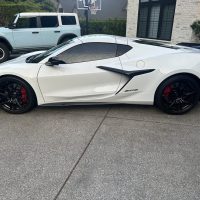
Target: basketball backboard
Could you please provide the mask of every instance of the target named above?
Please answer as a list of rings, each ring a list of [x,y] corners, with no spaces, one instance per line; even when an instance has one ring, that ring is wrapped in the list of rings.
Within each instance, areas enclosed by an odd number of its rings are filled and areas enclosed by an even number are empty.
[[[94,10],[98,11],[101,10],[101,4],[102,6],[101,1],[103,0],[77,0],[77,9],[82,10]]]

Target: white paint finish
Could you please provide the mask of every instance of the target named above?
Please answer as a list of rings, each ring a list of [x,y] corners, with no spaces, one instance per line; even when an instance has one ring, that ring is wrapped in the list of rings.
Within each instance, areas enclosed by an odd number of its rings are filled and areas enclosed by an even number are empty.
[[[18,76],[27,81],[33,88],[36,94],[38,100],[38,104],[42,105],[46,103],[68,102],[79,103],[83,102],[86,103],[96,102],[109,103],[114,103],[145,104],[152,105],[154,102],[154,95],[156,90],[162,81],[171,76],[181,73],[190,73],[200,78],[200,51],[187,48],[174,49],[136,43],[133,39],[129,39],[128,44],[133,47],[129,52],[117,58],[113,58],[102,60],[80,63],[62,65],[50,67],[45,65],[49,58],[53,57],[74,46],[82,44],[82,42],[107,42],[109,43],[115,41],[126,44],[127,38],[119,38],[114,36],[98,35],[91,35],[75,39],[69,44],[60,48],[39,63],[25,63],[26,58],[42,52],[36,52],[22,56],[16,59],[0,65],[0,76],[5,75],[13,75]],[[150,73],[137,76],[130,80],[127,85],[128,77],[123,75],[97,68],[97,66],[104,66],[131,71],[146,69],[155,69],[155,71]],[[126,85],[122,90],[121,88],[126,84]],[[141,63],[145,62],[145,66]]]
[[[16,17],[14,21],[12,21],[16,24],[21,18],[35,17],[46,16],[57,16],[58,18],[58,25],[57,27],[45,28],[41,27],[33,28],[0,28],[0,37],[7,40],[10,44],[14,50],[27,49],[42,49],[47,48],[47,49],[54,46],[58,44],[60,38],[61,38],[67,35],[67,34],[71,34],[76,36],[80,36],[81,34],[81,30],[79,21],[78,16],[76,13],[42,13],[34,12],[32,13],[20,13],[15,15]],[[61,18],[63,16],[74,16],[76,20],[76,24],[72,25],[62,25]]]
[[[85,62],[83,63],[67,64],[51,67],[43,65],[40,71],[38,76],[39,84],[43,94],[46,103],[57,102],[67,102],[84,101],[88,102],[101,100],[103,98],[109,97],[115,94],[118,88],[121,79],[121,75],[120,75],[97,68],[97,66],[104,66],[116,68],[121,69],[121,64],[118,57],[113,59],[107,59],[98,61]]]
[[[111,43],[115,43],[116,41],[116,36],[108,35],[100,35],[96,34],[98,35],[89,35],[83,36],[79,38],[83,43],[92,42],[98,42]]]
[[[34,64],[28,63],[30,64],[25,63],[26,56],[12,61],[4,63],[5,64],[0,64],[0,77],[6,75],[13,75],[17,77],[19,77],[29,83],[30,85],[33,89],[36,94],[38,104],[44,104],[44,100],[38,84],[37,78],[38,72],[41,66],[41,64]]]
[[[145,66],[145,62],[143,60],[139,60],[136,64],[137,67],[141,69],[143,69]]]

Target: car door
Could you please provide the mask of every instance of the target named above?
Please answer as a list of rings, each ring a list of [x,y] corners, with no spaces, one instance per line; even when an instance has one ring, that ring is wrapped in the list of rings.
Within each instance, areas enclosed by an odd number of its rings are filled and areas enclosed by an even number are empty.
[[[99,66],[110,67],[118,69],[122,69],[120,61],[118,57],[116,57],[116,52],[117,46],[113,43],[99,43],[93,42],[89,43],[80,44],[65,51],[57,56],[57,59],[64,61],[67,64],[62,64],[58,66],[54,66],[52,67],[44,65],[42,66],[38,76],[39,85],[43,94],[46,103],[59,102],[97,102],[104,101],[105,98],[112,97],[116,93],[119,86],[121,79],[121,74],[111,72],[98,68]]]
[[[40,16],[40,24],[41,28],[40,30],[40,34],[42,38],[42,39],[41,43],[43,47],[48,47],[46,48],[52,47],[56,45],[57,45],[58,39],[60,38],[61,34],[61,27],[59,25],[58,16],[56,15],[54,16]]]
[[[20,16],[17,21],[16,26],[13,30],[14,47],[16,49],[31,49],[40,48],[41,46],[41,42],[42,40],[40,32],[40,28],[38,27],[37,18],[38,17],[32,16]]]

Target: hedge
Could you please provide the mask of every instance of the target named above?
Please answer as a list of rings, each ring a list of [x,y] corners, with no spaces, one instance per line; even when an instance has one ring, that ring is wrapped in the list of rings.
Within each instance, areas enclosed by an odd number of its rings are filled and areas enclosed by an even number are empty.
[[[191,27],[193,30],[196,36],[200,39],[200,20],[198,20],[194,22],[191,26]]]
[[[126,20],[122,20],[114,19],[115,20],[110,19],[108,20],[90,20],[89,23],[89,34],[107,34],[114,35],[125,36],[126,34]],[[86,33],[86,26],[85,21],[80,21],[81,26],[82,30],[82,35],[85,35]]]

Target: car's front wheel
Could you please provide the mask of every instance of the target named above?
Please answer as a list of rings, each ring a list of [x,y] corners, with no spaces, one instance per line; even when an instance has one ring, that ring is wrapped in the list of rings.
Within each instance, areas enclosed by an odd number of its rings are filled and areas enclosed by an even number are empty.
[[[27,112],[31,110],[35,107],[36,103],[36,98],[32,88],[29,85],[29,84],[22,80],[18,78],[14,77],[4,77],[0,79],[0,107],[5,111],[9,113],[15,114],[19,114]]]
[[[10,55],[9,49],[4,43],[0,43],[0,63],[2,63],[8,60]]]
[[[155,103],[157,107],[167,113],[172,114],[183,114],[191,110],[198,103],[200,96],[200,88],[198,82],[193,78],[189,76],[185,75],[178,75],[170,78],[163,82],[159,87],[156,93],[155,99]]]

